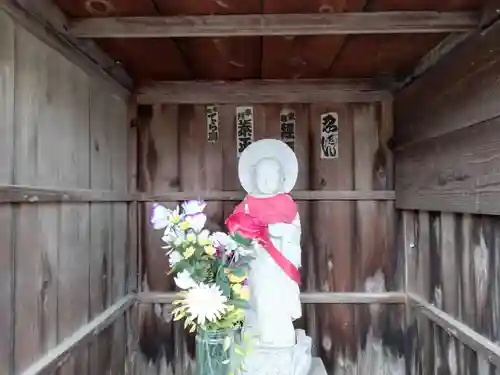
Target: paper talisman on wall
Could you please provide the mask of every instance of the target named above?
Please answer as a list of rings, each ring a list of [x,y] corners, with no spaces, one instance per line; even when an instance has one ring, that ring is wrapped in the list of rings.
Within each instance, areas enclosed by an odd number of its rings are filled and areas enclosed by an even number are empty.
[[[295,111],[291,109],[285,108],[280,111],[280,134],[281,140],[286,144],[293,150],[295,145],[295,136],[296,116]]]
[[[236,107],[237,146],[237,156],[239,157],[241,154],[253,141],[254,116],[253,107],[245,106]]]
[[[334,112],[329,112],[321,115],[321,153],[320,155],[321,159],[334,159],[338,158],[339,152],[339,120],[338,113]]]
[[[213,105],[206,105],[206,111],[207,135],[207,139],[209,143],[216,143],[219,139],[219,114],[217,106]]]

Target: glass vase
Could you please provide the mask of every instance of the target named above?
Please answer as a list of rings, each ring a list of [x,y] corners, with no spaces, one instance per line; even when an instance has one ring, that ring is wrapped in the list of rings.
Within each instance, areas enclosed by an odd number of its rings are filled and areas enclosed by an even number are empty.
[[[227,375],[233,372],[233,359],[235,344],[235,339],[237,339],[237,329],[225,329],[221,330],[209,331],[198,330],[196,337],[196,375]]]

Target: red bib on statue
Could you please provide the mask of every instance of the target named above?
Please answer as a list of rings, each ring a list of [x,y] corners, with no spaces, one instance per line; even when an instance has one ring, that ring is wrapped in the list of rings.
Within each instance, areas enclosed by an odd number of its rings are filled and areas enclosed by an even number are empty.
[[[268,225],[272,224],[283,223],[292,224],[297,214],[297,208],[296,204],[288,194],[280,194],[275,196],[267,198],[258,198],[251,196],[247,196],[235,209],[226,221],[226,225],[230,233],[237,233],[245,238],[257,240],[260,245],[266,250],[271,257],[290,278],[300,285],[300,273],[296,266],[281,253],[274,245],[271,240],[268,229]]]

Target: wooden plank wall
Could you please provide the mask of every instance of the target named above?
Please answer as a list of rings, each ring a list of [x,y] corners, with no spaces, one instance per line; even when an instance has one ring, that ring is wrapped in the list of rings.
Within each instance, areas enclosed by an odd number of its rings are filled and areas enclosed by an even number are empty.
[[[460,45],[419,79],[401,91],[395,98],[394,110],[396,125],[395,133],[396,145],[396,165],[397,207],[405,209],[435,210],[448,212],[500,214],[500,199],[498,199],[500,140],[499,126],[500,106],[497,99],[499,93],[500,45],[498,37],[500,22],[496,22],[486,32],[473,34],[468,41]]]
[[[423,297],[436,306],[467,325],[493,342],[500,342],[500,217],[494,216],[418,211],[402,211],[402,227],[406,240],[404,246],[407,252],[408,272],[408,291]],[[496,373],[487,359],[461,344],[433,325],[424,317],[413,316],[409,324],[409,346],[412,353],[410,364],[413,374],[485,374]]]
[[[1,204],[0,211],[0,374],[18,374],[85,323],[91,320],[126,292],[128,267],[127,226],[127,203],[79,203]],[[108,90],[97,78],[89,76],[12,21],[7,15],[0,13],[0,183],[44,187],[96,189],[128,191],[128,149],[127,100]],[[59,374],[123,374],[126,355],[126,335],[125,318],[121,318],[92,344],[77,351],[64,362]]]
[[[487,31],[474,33],[416,81],[397,95],[394,103],[396,146],[396,205],[400,210],[400,248],[405,250],[408,268],[407,277],[408,292],[416,293],[495,343],[500,342],[500,302],[499,298],[500,276],[500,196],[498,190],[500,163],[500,138],[499,125],[500,105],[497,100],[500,44],[498,37],[500,25],[497,21]],[[409,366],[413,374],[491,374],[500,371],[491,367],[486,358],[456,342],[434,326],[424,317],[409,316]]]
[[[299,202],[303,233],[303,291],[355,291],[378,292],[403,290],[404,261],[395,250],[395,230],[394,203],[390,201]],[[392,156],[387,144],[392,136],[391,103],[357,104],[326,103],[313,105],[301,104],[287,106],[295,111],[297,120],[295,150],[299,160],[300,174],[296,190],[389,190],[393,189]],[[208,190],[240,190],[237,174],[236,129],[236,105],[219,105],[220,139],[214,143],[207,142],[206,107],[202,105],[156,105],[141,106],[138,112],[140,145],[139,156],[139,185],[141,191],[151,194],[180,191],[197,193]],[[304,305],[304,318],[298,323],[313,337],[316,354],[321,355],[330,374],[402,374],[405,368],[404,351],[404,309],[400,307],[337,305],[323,306]],[[169,306],[141,305],[139,348],[137,374],[154,374],[193,373],[193,337],[186,338],[181,327],[169,323]],[[152,204],[146,204],[143,210],[142,245],[142,282],[145,291],[169,291],[174,289],[173,281],[165,276],[168,263],[161,248],[160,233],[153,231],[148,224]],[[339,159],[320,160],[320,115],[331,111],[339,113]],[[254,140],[269,137],[280,138],[280,113],[283,105],[254,105]],[[236,204],[225,202],[209,202],[209,224],[212,229],[223,229],[223,221]]]

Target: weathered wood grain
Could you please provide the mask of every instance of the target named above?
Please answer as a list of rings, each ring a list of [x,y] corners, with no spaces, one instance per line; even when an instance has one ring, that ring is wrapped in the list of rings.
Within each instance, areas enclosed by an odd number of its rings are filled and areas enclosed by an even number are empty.
[[[58,156],[59,186],[69,188],[89,188],[90,180],[90,143],[89,130],[90,80],[83,72],[59,55],[53,54],[49,60],[48,81],[49,89],[52,94],[51,103],[56,110],[50,111],[48,120],[56,124],[66,124],[51,136],[59,136],[61,145],[57,151]],[[69,336],[80,326],[88,322],[89,308],[88,304],[90,264],[89,250],[90,244],[90,208],[88,204],[84,205],[66,203],[60,206],[60,215],[58,264],[59,268],[58,289],[58,338],[59,342]],[[88,373],[88,353],[86,349],[76,352],[61,369],[61,375],[79,373]]]
[[[403,211],[401,215],[402,224],[402,228],[404,232],[404,240],[403,242],[407,266],[406,271],[406,293],[412,293],[427,301],[431,300],[430,258],[431,226],[429,214],[425,212],[418,213],[407,211]],[[434,351],[432,326],[428,319],[416,312],[408,306],[407,313],[407,330],[406,334],[407,356],[406,360],[409,371],[411,375],[423,374],[433,373],[434,363]]]
[[[300,296],[301,302],[304,304],[375,304],[404,304],[406,301],[406,294],[402,292],[389,292],[377,293],[355,292],[302,292]],[[164,304],[170,304],[179,297],[175,293],[166,293],[142,292],[137,295],[137,300],[141,303],[147,303],[151,304],[155,303]]]
[[[111,140],[112,151],[111,156],[111,178],[113,191],[126,194],[128,190],[128,167],[129,163],[128,156],[128,107],[126,102],[115,96],[110,96],[107,103],[111,108],[108,126],[112,135]],[[128,226],[128,207],[126,203],[117,202],[112,204],[112,221],[110,225],[113,231],[112,250],[112,270],[111,293],[113,302],[125,295],[128,276],[127,272],[128,256],[127,230]],[[111,372],[117,374],[122,374],[125,368],[126,350],[126,326],[125,316],[121,316],[113,326],[113,335],[111,347]]]
[[[106,84],[93,78],[99,89],[92,90],[89,76],[57,52],[2,14],[1,18],[0,87],[1,132],[2,138],[0,149],[2,160],[0,171],[2,203],[0,207],[2,226],[0,237],[2,248],[2,266],[9,267],[2,275],[2,314],[0,318],[2,355],[7,355],[0,365],[6,374],[20,373],[104,308],[99,306],[104,294],[99,278],[102,264],[97,261],[90,266],[92,244],[96,244],[97,254],[107,246],[96,239],[96,232],[107,231],[112,224],[99,209],[91,211],[89,203],[94,197],[98,201],[113,195],[112,191],[90,190],[91,184],[100,185],[107,177],[107,163],[97,156],[93,148],[91,164],[91,140],[102,140],[99,131],[106,131],[107,121],[99,117],[103,112],[91,105],[102,99],[113,98],[108,104],[111,109],[122,108],[124,115],[120,125],[126,134],[126,108],[121,97]],[[84,345],[68,356],[66,352],[60,374],[86,374],[96,368],[89,368],[88,348]],[[126,176],[126,157],[127,149],[126,136],[118,148],[100,151],[114,153],[118,156],[117,164],[122,164],[122,174]],[[115,360],[123,368],[125,354],[123,350]],[[124,293],[125,278],[123,272],[118,277]],[[126,237],[126,227],[122,226],[119,239]],[[126,189],[120,193],[123,200],[129,200]],[[122,178],[119,184],[126,187],[127,180]],[[119,215],[126,223],[126,212]],[[90,295],[90,285],[97,294]],[[92,212],[96,221],[92,227]],[[3,325],[8,319],[8,325],[4,330]],[[112,345],[109,339],[104,338],[108,345]],[[10,201],[20,203],[11,206]]]
[[[295,190],[290,193],[295,200],[300,201],[391,201],[395,200],[395,193],[391,190],[323,190]],[[210,190],[212,191],[202,190],[191,192],[178,192],[154,194],[150,195],[146,194],[142,194],[138,196],[138,200],[147,202],[160,201],[179,201],[191,199],[202,199],[208,201],[240,201],[245,197],[245,192],[241,191],[232,191],[226,190],[222,191]]]
[[[359,262],[355,268],[356,290],[374,293],[382,293],[388,290],[403,289],[403,279],[404,261],[395,250],[395,230],[394,207],[392,202],[360,201],[356,203],[356,258]],[[368,105],[359,104],[353,106],[354,136],[354,178],[355,188],[361,190],[389,189],[393,184],[392,173],[392,154],[386,145],[392,134],[392,125],[390,109],[390,103],[385,103],[384,106],[372,104]],[[373,305],[356,308],[356,326],[360,344],[367,340],[366,345],[358,344],[357,372],[374,371],[381,362],[385,366],[377,371],[387,373],[386,367],[397,373],[405,372],[405,349],[403,339],[384,343],[384,337],[402,337],[405,329],[404,309],[388,309],[383,306]]]
[[[80,53],[84,59],[85,57],[96,64],[95,71],[101,75],[94,74],[101,79],[101,85],[105,84],[106,80],[113,79],[120,85],[129,89],[133,86],[132,80],[124,69],[114,60],[103,51],[99,47],[94,41],[89,40],[85,41],[74,38],[68,33],[68,20],[65,14],[58,7],[53,0],[17,0],[16,3],[37,21],[55,34],[63,39],[63,41],[72,46],[75,51],[75,54]]]
[[[0,203],[34,203],[79,202],[123,202],[132,201],[140,197],[122,192],[117,192],[109,190],[89,189],[64,189],[56,187],[29,186],[8,184],[0,186]],[[45,183],[54,184],[54,181],[49,181]]]
[[[103,203],[120,202],[132,202],[179,201],[198,198],[208,201],[241,201],[244,197],[244,192],[224,190],[206,190],[206,188],[198,188],[190,192],[158,192],[154,194],[117,192],[112,190],[90,189],[68,189],[15,185],[0,185],[0,203],[29,203],[82,202],[99,202]],[[375,190],[371,191],[359,190],[347,191],[339,190],[327,191],[295,190],[291,194],[296,201],[329,201],[347,201],[351,200],[362,201],[395,201],[395,192],[391,190]]]
[[[245,80],[238,82],[209,81],[179,82],[158,82],[138,87],[136,93],[138,102],[142,104],[170,103],[175,104],[204,104],[209,103],[242,105],[246,103],[306,103],[339,102],[375,102],[391,97],[390,93],[370,80],[324,80],[304,79],[302,80]]]
[[[475,13],[463,12],[352,12],[340,13],[332,12],[330,13],[302,14],[264,14],[152,17],[90,18],[73,20],[69,26],[70,35],[80,38],[168,38],[201,37],[253,36],[339,35],[352,34],[433,33],[460,32],[471,30],[479,24],[479,15]]]
[[[14,97],[15,75],[15,26],[11,19],[0,10],[0,161],[0,183],[7,184],[13,183],[14,153]],[[14,354],[15,314],[14,295],[15,281],[14,252],[13,246],[14,242],[14,217],[12,205],[0,205],[0,319],[0,373],[9,374],[13,373],[14,367]]]
[[[109,326],[116,322],[133,304],[135,300],[134,295],[128,295],[120,299],[90,322],[81,326],[71,335],[24,371],[19,374],[24,375],[48,375],[53,373],[60,367],[76,348],[80,347],[89,342],[96,337]]]
[[[114,62],[92,43],[80,43],[78,48],[75,48],[75,39],[70,37],[67,33],[63,33],[64,29],[64,25],[61,21],[64,15],[53,6],[47,4],[46,0],[41,1],[21,0],[31,9],[25,9],[16,4],[12,1],[4,1],[0,3],[0,8],[8,14],[20,25],[34,35],[42,42],[55,50],[84,71],[90,76],[96,76],[107,82],[111,89],[118,93],[125,98],[129,93],[131,89],[130,84],[130,80],[122,70],[114,65]],[[121,78],[123,83],[117,83]]]
[[[428,320],[422,320],[421,314],[412,314],[412,321],[408,334],[412,363],[416,373],[426,365],[428,370],[437,373],[455,373],[454,368],[462,374],[487,374],[490,370],[488,350],[494,350],[499,341],[498,326],[499,304],[496,292],[499,283],[498,250],[498,218],[491,216],[467,215],[446,213],[419,213],[403,212],[404,217],[407,222],[407,241],[409,292],[413,297],[426,302],[434,311],[429,314],[438,314],[444,322],[436,321],[459,339],[462,344],[451,338],[449,334],[428,324]],[[465,337],[463,332],[453,333],[466,325]],[[459,328],[453,328],[457,321]],[[414,284],[418,288],[411,288]]]
[[[128,205],[127,242],[127,271],[126,294],[139,292],[139,264],[140,260],[139,255],[140,242],[139,202],[133,202]],[[127,138],[128,182],[127,191],[132,194],[136,192],[138,187],[138,139],[137,116],[137,107],[135,99],[131,98],[127,104],[127,116],[128,134]],[[127,334],[125,374],[136,374],[136,338],[139,334],[138,327],[138,316],[136,307],[132,307],[125,314]]]
[[[462,341],[462,342],[486,356],[490,361],[496,365],[500,365],[500,346],[488,340],[476,332],[466,325],[457,320],[450,315],[445,313],[441,310],[430,304],[420,297],[410,294],[410,302],[417,308],[419,312],[438,324],[448,332]]]
[[[91,225],[90,238],[90,283],[89,287],[90,295],[90,319],[94,318],[113,303],[112,280],[113,275],[112,271],[114,263],[113,254],[113,239],[112,208],[110,203],[103,202],[90,204]],[[115,149],[113,145],[114,130],[110,124],[113,120],[112,115],[114,102],[110,100],[108,92],[102,88],[100,82],[94,79],[91,83],[90,92],[90,164],[91,172],[90,189],[102,189],[110,191],[113,189],[112,178],[112,153]],[[102,373],[109,372],[111,368],[112,327],[108,327],[92,344],[89,350],[90,373]]]
[[[495,214],[500,213],[500,207],[498,199],[498,187],[499,175],[496,161],[500,153],[500,134],[498,133],[499,119],[495,119],[408,147],[396,153],[397,162],[396,167],[396,184],[397,188],[396,207],[405,209],[437,210],[451,212]]]
[[[57,344],[57,299],[59,215],[57,206],[33,207],[20,204],[14,232],[17,237],[16,248],[15,335],[15,371],[21,371],[49,349]],[[50,179],[53,183],[59,179],[52,166],[58,165],[53,146],[53,136],[55,132],[55,125],[49,115],[51,107],[45,93],[50,92],[48,81],[48,64],[52,51],[23,29],[16,27],[16,74],[14,111],[16,127],[15,142],[16,167],[14,183],[36,184],[45,182]],[[23,49],[18,49],[18,45],[23,45]]]
[[[179,108],[179,117],[178,121],[179,131],[179,157],[180,185],[181,191],[193,190],[194,191],[221,191],[223,188],[223,176],[224,172],[223,165],[223,155],[222,143],[219,141],[212,143],[208,142],[207,138],[206,121],[206,110],[205,106],[199,105],[181,105]],[[206,212],[208,217],[207,226],[211,231],[223,230],[224,217],[223,212],[222,202],[213,201],[207,208]]]
[[[500,29],[500,22],[496,22],[485,30],[478,30],[454,48],[443,58],[418,79],[395,95],[396,141],[397,145],[401,146],[434,137],[484,121],[488,120],[499,115],[499,107],[495,99],[499,89],[497,77],[500,67],[498,60],[498,55],[500,51],[500,43],[497,36]]]
[[[178,107],[168,105],[157,105],[153,107],[147,106],[139,106],[138,110],[139,152],[139,167],[138,171],[139,191],[154,195],[158,190],[175,192],[180,190],[179,151]],[[183,368],[184,348],[184,337],[178,327],[172,324],[167,310],[165,317],[156,310],[155,306],[139,306],[139,325],[138,348],[136,370],[138,374],[154,374],[163,375],[175,373]],[[151,228],[149,219],[151,214],[152,203],[145,203],[140,213],[141,217],[141,263],[140,276],[144,291],[158,291],[165,292],[174,290],[173,279],[164,275],[169,265],[162,249],[161,234]]]
[[[355,202],[313,202],[311,206],[311,237],[316,257],[315,267],[318,289],[324,292],[343,292],[354,291],[354,237]],[[310,106],[310,119],[309,124],[312,136],[311,157],[311,187],[318,190],[331,189],[352,189],[354,177],[353,162],[353,120],[351,108],[344,104],[319,104]],[[354,365],[356,355],[357,339],[354,334],[354,310],[347,306],[318,306],[319,341],[321,345],[319,351],[328,371],[340,370],[342,363],[349,367]],[[321,113],[337,112],[339,116],[339,158],[330,160],[320,160]]]

